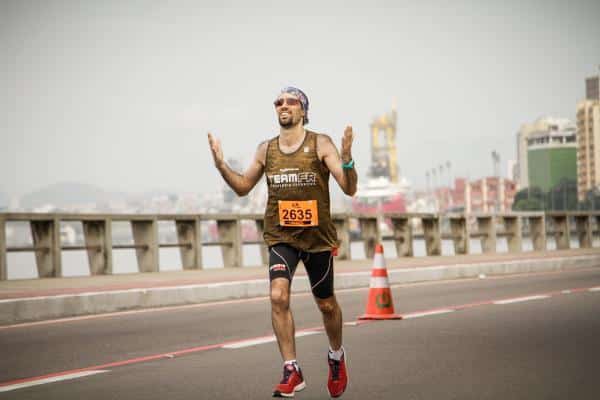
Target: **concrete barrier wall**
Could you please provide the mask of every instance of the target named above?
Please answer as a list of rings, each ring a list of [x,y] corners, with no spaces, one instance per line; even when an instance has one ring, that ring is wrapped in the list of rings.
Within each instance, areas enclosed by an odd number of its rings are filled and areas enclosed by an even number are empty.
[[[179,247],[183,269],[203,269],[201,246],[220,246],[225,267],[238,268],[243,266],[242,249],[243,244],[259,244],[261,257],[266,264],[266,248],[262,240],[244,241],[242,234],[242,220],[254,222],[259,235],[263,228],[263,216],[258,214],[153,215],[0,213],[0,280],[7,280],[7,252],[34,252],[39,277],[62,277],[62,252],[82,249],[87,252],[90,275],[113,274],[112,249],[135,249],[138,272],[159,272],[158,263],[159,249],[166,247]],[[367,258],[373,258],[374,244],[385,239],[394,241],[399,255],[403,257],[413,257],[414,238],[424,238],[426,245],[426,253],[431,256],[442,255],[441,240],[452,239],[456,254],[469,254],[469,238],[481,238],[483,253],[496,253],[498,237],[506,237],[509,252],[518,253],[522,251],[522,238],[530,235],[535,251],[547,250],[546,235],[555,236],[558,249],[567,249],[570,245],[570,237],[577,237],[581,248],[593,247],[593,236],[598,233],[600,213],[590,212],[573,212],[553,213],[529,212],[524,213],[472,214],[403,213],[366,214],[344,213],[333,214],[332,218],[339,231],[339,259],[351,259],[350,243],[353,239],[364,242]],[[28,222],[31,227],[33,246],[8,246],[6,235],[6,224],[12,221]],[[81,222],[84,228],[85,244],[78,246],[61,244],[60,224],[65,221]],[[133,244],[113,244],[112,222],[124,221],[130,224],[133,238]],[[159,243],[159,221],[173,221],[176,227],[176,241],[169,243]],[[209,242],[202,242],[201,222],[208,222],[216,224],[216,239]],[[350,234],[351,220],[357,220],[358,231]],[[391,234],[385,237],[381,231],[381,226],[388,226]]]

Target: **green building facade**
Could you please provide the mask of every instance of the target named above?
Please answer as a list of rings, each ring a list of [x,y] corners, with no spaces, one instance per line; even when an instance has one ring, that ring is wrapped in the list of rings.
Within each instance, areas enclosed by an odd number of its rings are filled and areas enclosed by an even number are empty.
[[[559,147],[547,146],[549,147],[528,148],[528,174],[530,187],[538,187],[547,192],[555,186],[562,180],[566,178],[577,182],[577,150],[575,146]]]

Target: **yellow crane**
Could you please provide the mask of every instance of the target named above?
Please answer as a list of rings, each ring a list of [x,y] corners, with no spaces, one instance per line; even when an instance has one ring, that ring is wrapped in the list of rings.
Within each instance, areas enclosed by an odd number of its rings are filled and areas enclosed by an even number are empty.
[[[371,130],[371,164],[370,175],[373,177],[386,177],[393,183],[398,183],[399,179],[399,171],[397,161],[396,139],[397,115],[395,102],[394,100],[391,112],[374,118],[370,126]]]

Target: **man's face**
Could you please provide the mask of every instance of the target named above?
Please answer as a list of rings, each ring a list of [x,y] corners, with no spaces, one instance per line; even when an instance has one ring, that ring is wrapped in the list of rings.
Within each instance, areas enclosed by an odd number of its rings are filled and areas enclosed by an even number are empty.
[[[302,123],[303,119],[305,113],[299,100],[297,97],[289,93],[282,93],[275,102],[275,108],[277,113],[280,126],[284,128],[289,128]]]

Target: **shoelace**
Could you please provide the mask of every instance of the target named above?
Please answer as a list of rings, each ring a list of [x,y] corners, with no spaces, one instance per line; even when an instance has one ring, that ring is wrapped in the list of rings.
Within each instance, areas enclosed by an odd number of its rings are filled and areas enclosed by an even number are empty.
[[[284,372],[283,377],[280,383],[282,384],[286,384],[288,381],[290,376],[294,370],[295,369],[292,369],[284,368]]]
[[[333,359],[329,359],[329,364],[331,368],[332,374],[332,380],[339,380],[339,374],[340,366],[341,362]]]

